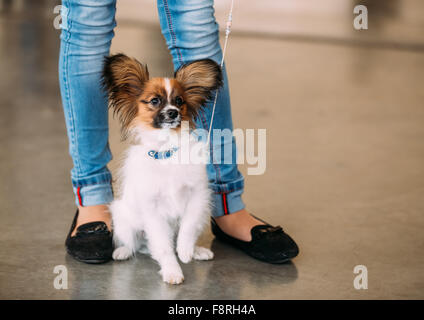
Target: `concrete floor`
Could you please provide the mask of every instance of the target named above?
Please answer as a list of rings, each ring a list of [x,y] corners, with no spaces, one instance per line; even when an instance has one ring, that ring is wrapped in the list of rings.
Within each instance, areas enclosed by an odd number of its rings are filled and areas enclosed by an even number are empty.
[[[298,1],[298,6],[274,6],[267,0],[256,21],[254,1],[246,0],[236,13],[227,60],[236,128],[267,128],[267,170],[263,176],[246,176],[245,201],[252,212],[274,224],[281,224],[298,242],[302,253],[291,263],[284,265],[270,265],[256,261],[214,240],[208,228],[199,241],[216,253],[212,262],[196,262],[182,266],[187,279],[182,286],[165,285],[157,273],[158,267],[151,259],[141,255],[131,261],[94,266],[76,262],[65,254],[64,241],[75,210],[69,176],[71,161],[69,157],[57,77],[58,31],[52,27],[54,1],[0,1],[0,204],[0,299],[398,299],[424,299],[424,142],[424,50],[422,1],[366,1],[379,15],[378,20],[369,20],[370,30],[359,32],[341,25],[351,25],[353,1],[325,1],[324,7],[314,7],[309,0]],[[156,21],[156,10],[147,1],[132,1],[118,3],[118,24],[112,50],[125,52],[146,62],[154,75],[171,74],[170,60]],[[53,268],[58,265],[66,265],[69,275],[69,289],[55,290]],[[365,265],[368,269],[368,290],[356,290],[353,286],[355,265]],[[111,118],[111,147],[116,159],[125,147],[120,141],[117,122]],[[217,0],[217,17],[224,22],[226,6]],[[291,18],[292,25],[279,19],[278,12]],[[116,162],[112,161],[110,168],[116,170]]]

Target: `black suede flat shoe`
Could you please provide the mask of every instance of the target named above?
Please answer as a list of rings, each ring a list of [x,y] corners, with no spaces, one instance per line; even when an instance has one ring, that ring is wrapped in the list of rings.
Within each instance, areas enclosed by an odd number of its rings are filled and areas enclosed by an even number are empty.
[[[71,237],[71,235],[76,226],[79,211],[77,211],[65,243],[67,251],[72,257],[79,261],[92,264],[105,263],[112,259],[113,245],[112,236],[112,232],[108,230],[107,225],[101,221],[92,222],[79,226],[75,235]]]
[[[248,242],[237,239],[228,235],[221,230],[213,218],[211,220],[212,232],[216,238],[241,250],[256,259],[273,264],[281,264],[289,261],[298,255],[299,249],[297,245],[291,237],[283,231],[283,229],[279,226],[274,227],[259,219],[257,219],[265,223],[265,225],[257,225],[251,229],[252,240]]]

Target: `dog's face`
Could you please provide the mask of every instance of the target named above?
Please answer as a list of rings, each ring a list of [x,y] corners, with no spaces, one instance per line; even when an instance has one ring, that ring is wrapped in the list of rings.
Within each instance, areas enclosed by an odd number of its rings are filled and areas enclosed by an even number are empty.
[[[103,74],[103,80],[108,92],[110,105],[118,115],[124,139],[131,128],[138,125],[151,130],[168,128],[173,129],[179,128],[182,121],[188,121],[192,127],[198,111],[211,96],[212,92],[222,86],[222,75],[220,66],[210,59],[200,60],[184,65],[176,71],[174,78],[154,78],[150,79],[147,67],[136,60],[121,54],[106,57]]]

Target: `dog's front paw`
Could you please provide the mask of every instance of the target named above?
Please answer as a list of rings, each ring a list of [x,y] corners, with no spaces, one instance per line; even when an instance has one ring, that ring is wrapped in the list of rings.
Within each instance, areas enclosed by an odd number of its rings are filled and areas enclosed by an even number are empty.
[[[115,260],[125,260],[129,259],[132,255],[133,254],[131,250],[124,246],[123,246],[114,250],[112,257]]]
[[[177,251],[179,259],[184,263],[189,263],[193,258],[194,252],[194,248],[190,246],[179,246],[178,248],[177,246]]]
[[[163,281],[170,284],[181,284],[184,280],[184,276],[180,267],[178,265],[178,268],[163,268],[160,272],[160,273],[162,276]]]
[[[213,259],[214,255],[212,251],[206,248],[198,246],[196,246],[194,251],[193,258],[196,260],[209,260]]]

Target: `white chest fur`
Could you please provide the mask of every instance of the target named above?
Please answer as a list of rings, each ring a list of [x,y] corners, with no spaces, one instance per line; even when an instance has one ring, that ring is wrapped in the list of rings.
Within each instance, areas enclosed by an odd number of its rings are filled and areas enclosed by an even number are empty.
[[[205,164],[181,163],[181,147],[169,159],[156,159],[148,155],[151,147],[140,145],[129,146],[121,173],[121,188],[122,199],[137,206],[140,211],[155,208],[158,213],[167,215],[170,218],[177,218],[184,214],[184,209],[188,201],[192,196],[194,189],[207,189],[208,182],[206,173]],[[153,203],[148,204],[139,203],[140,198]],[[162,212],[164,208],[166,212]]]

